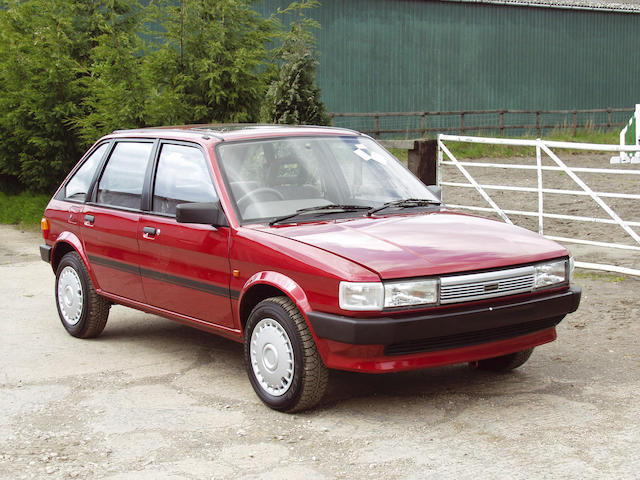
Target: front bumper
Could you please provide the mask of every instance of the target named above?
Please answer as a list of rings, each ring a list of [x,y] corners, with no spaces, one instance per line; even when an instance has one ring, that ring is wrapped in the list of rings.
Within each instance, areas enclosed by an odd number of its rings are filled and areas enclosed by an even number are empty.
[[[321,353],[329,367],[363,371],[394,371],[400,369],[416,368],[438,364],[454,363],[496,356],[532,347],[555,339],[555,327],[565,316],[578,308],[581,296],[581,289],[573,286],[566,290],[526,298],[498,299],[489,303],[434,310],[426,313],[398,317],[356,318],[318,312],[308,312],[307,316],[315,333],[323,347]],[[442,352],[447,352],[447,362],[431,362],[427,357],[434,358]],[[405,363],[404,358],[422,356],[424,361]],[[350,361],[344,363],[346,356]]]
[[[560,317],[557,323],[567,314],[575,311],[578,307],[581,295],[581,288],[572,286],[569,290],[518,300],[495,302],[478,306],[465,307],[398,317],[355,318],[313,311],[307,313],[310,323],[318,337],[346,343],[361,345],[370,344],[381,344],[385,345],[419,339],[444,336],[521,324],[539,320]]]
[[[50,263],[50,260],[52,248],[53,247],[46,244],[41,244],[39,247],[41,258],[44,262]]]

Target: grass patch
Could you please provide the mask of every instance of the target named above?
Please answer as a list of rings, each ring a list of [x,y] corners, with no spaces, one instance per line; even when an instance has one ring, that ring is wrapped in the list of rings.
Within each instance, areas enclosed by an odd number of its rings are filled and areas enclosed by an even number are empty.
[[[461,159],[494,158],[504,158],[535,157],[535,147],[527,147],[483,144],[462,142],[448,142],[447,146],[456,158]],[[619,141],[619,132],[598,130],[589,128],[578,130],[574,136],[572,128],[557,128],[541,138],[547,140],[582,143],[611,144],[617,145]],[[408,165],[408,149],[389,149],[389,151],[405,165]],[[513,138],[535,140],[536,136],[530,133],[519,137],[497,137],[489,132],[485,133],[478,131],[474,136],[485,136],[495,138]],[[588,153],[588,151],[563,149],[563,152],[569,154]]]
[[[456,158],[497,158],[528,157],[535,156],[535,147],[521,147],[515,146],[493,145],[459,142],[449,142],[447,146]],[[619,144],[619,132],[615,131],[605,131],[593,129],[586,129],[578,130],[574,136],[573,130],[568,128],[557,128],[541,138],[545,140],[585,143]],[[528,134],[516,138],[536,140],[536,135]],[[587,151],[575,150],[565,150],[563,151],[570,154],[579,153],[587,153]],[[483,136],[482,132],[478,132],[477,136]]]
[[[0,191],[0,223],[18,225],[24,228],[38,228],[45,208],[51,196],[44,194],[35,194],[26,192],[10,195]]]
[[[625,277],[609,273],[589,272],[583,272],[578,271],[574,272],[574,279],[584,279],[596,281],[602,281],[614,283],[618,283],[624,281]]]
[[[391,154],[393,155],[405,165],[405,166],[408,165],[408,150],[404,149],[388,149]]]

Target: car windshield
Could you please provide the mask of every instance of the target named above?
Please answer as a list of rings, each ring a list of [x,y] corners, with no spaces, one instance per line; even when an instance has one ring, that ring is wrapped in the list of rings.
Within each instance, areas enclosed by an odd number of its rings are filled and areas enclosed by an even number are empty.
[[[429,202],[413,202],[409,207],[424,208],[439,201],[407,168],[370,138],[357,136],[296,137],[223,143],[218,146],[218,157],[227,187],[241,222],[246,223],[267,222],[290,215],[296,221],[308,221],[314,219],[314,212],[323,218],[336,218],[342,216],[366,215],[368,209],[376,209],[392,202],[397,202],[407,199],[423,199]],[[330,205],[352,207],[348,208],[322,208]],[[305,215],[302,219],[295,213],[302,209]]]

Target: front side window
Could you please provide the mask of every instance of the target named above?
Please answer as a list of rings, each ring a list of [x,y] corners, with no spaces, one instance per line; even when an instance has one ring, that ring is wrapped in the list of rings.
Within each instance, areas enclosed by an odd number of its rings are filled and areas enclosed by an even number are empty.
[[[141,198],[146,170],[153,145],[152,143],[132,142],[118,142],[115,147],[108,161],[98,186],[98,203],[112,206],[136,209],[140,209]]]
[[[214,202],[218,200],[205,159],[200,149],[182,145],[165,144],[162,147],[158,162],[153,198],[153,212],[168,215],[175,215],[177,205],[182,203],[203,202]]]
[[[295,137],[220,144],[217,149],[220,165],[237,212],[243,222],[262,222],[293,214],[302,209],[323,208],[323,216],[330,211],[332,216],[340,215],[340,206],[344,206],[344,212],[360,211],[363,215],[369,208],[374,209],[387,203],[407,199],[421,199],[438,202],[432,193],[397,160],[370,138],[354,136],[328,137]]]
[[[65,187],[65,198],[69,200],[81,201],[81,202],[85,201],[87,193],[93,179],[96,170],[108,147],[107,143],[101,145],[92,153],[75,173]]]

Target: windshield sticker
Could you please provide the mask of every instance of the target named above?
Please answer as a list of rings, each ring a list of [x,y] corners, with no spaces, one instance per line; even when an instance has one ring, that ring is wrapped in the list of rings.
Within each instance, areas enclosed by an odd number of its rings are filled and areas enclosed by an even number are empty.
[[[373,160],[381,164],[386,165],[388,160],[382,155],[377,152],[369,152],[366,146],[362,144],[356,144],[356,150],[354,150],[354,153],[364,160],[367,161]]]
[[[355,150],[354,153],[364,160],[367,161],[371,160],[372,158],[368,153],[366,150],[360,149],[359,148]]]
[[[387,163],[387,159],[384,156],[377,152],[372,152],[371,154],[371,158],[384,165],[388,164]]]

